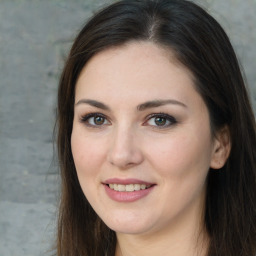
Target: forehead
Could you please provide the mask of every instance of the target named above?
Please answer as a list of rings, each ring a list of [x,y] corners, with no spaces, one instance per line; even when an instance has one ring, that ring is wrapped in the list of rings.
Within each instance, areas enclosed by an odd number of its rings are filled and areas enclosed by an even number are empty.
[[[169,47],[157,44],[152,42],[146,41],[131,41],[124,44],[117,46],[112,46],[101,51],[92,56],[88,61],[82,70],[80,77],[84,72],[88,72],[91,67],[95,68],[95,64],[99,67],[100,63],[102,68],[106,62],[113,61],[113,65],[115,62],[120,60],[123,64],[131,64],[138,63],[142,61],[147,62],[146,64],[148,67],[150,63],[153,68],[154,60],[165,60],[166,63],[173,63],[174,65],[190,72],[190,71],[181,64],[176,57],[174,51]],[[120,68],[123,66],[119,66],[119,70]],[[192,73],[189,75],[193,76]],[[107,68],[107,66],[104,67]]]
[[[136,97],[139,95],[147,100],[153,97],[157,98],[167,96],[171,91],[174,96],[178,91],[181,97],[181,90],[185,88],[194,87],[193,76],[190,71],[180,64],[174,56],[173,52],[169,49],[162,47],[150,42],[133,42],[124,45],[107,49],[98,53],[90,59],[83,69],[78,79],[76,86],[76,97],[89,95],[93,97],[104,99],[107,95],[110,99],[114,95],[119,94],[119,96]]]

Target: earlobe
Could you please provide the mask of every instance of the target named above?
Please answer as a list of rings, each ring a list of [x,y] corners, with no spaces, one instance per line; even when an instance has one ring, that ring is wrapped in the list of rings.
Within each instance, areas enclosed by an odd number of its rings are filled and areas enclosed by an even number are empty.
[[[225,164],[229,156],[231,148],[231,144],[230,133],[228,126],[225,126],[219,130],[214,140],[215,140],[213,150],[210,167],[213,169],[218,169],[222,168]]]

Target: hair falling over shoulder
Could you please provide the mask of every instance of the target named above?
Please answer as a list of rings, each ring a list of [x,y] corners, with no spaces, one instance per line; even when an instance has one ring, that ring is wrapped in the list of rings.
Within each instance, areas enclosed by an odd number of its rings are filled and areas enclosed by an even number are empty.
[[[205,226],[210,238],[207,256],[256,256],[256,143],[255,120],[239,65],[234,51],[226,34],[216,20],[200,7],[191,2],[183,0],[122,0],[109,6],[94,15],[82,29],[75,40],[68,57],[59,82],[57,114],[57,126],[58,154],[62,184],[61,189],[56,250],[58,256],[115,256],[116,240],[115,232],[111,230],[101,221],[88,202],[83,193],[78,180],[71,150],[71,137],[74,112],[74,98],[76,82],[82,69],[90,58],[104,49],[124,44],[130,41],[151,41],[174,52],[178,61],[193,73],[197,89],[207,105],[210,114],[211,126],[213,133],[225,126],[229,128],[232,146],[230,156],[222,170],[209,170],[205,208]]]

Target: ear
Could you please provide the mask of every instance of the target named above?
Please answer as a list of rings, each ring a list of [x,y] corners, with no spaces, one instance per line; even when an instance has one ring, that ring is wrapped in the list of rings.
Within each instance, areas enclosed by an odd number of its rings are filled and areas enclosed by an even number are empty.
[[[225,164],[229,156],[231,148],[231,144],[230,133],[228,126],[225,126],[219,130],[214,139],[214,144],[211,161],[210,167],[213,169],[218,169],[222,168]]]

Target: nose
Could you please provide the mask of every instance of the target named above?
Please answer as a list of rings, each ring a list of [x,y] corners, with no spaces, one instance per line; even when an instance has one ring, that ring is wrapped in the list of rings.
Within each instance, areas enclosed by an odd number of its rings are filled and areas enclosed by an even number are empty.
[[[107,157],[110,164],[115,166],[119,168],[120,169],[127,169],[132,167],[138,165],[143,162],[143,154],[138,141],[135,133],[132,129],[124,128],[119,128],[121,129],[116,129],[116,131],[112,133],[111,143]]]

